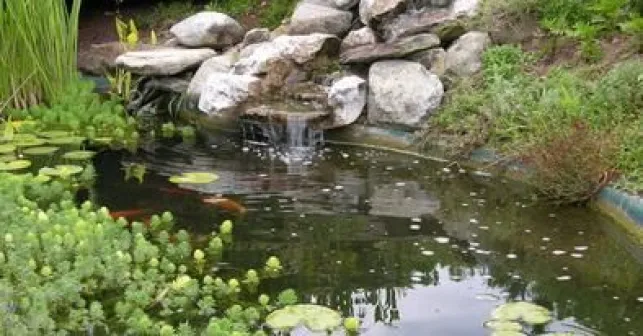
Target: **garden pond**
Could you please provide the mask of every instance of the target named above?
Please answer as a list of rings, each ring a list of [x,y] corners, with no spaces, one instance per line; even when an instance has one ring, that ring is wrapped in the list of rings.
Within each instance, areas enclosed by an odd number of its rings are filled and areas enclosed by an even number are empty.
[[[98,177],[90,197],[97,203],[108,206],[113,213],[145,220],[150,214],[168,210],[175,214],[179,226],[205,238],[226,218],[235,221],[234,244],[227,250],[226,263],[216,266],[231,273],[260,265],[268,256],[277,255],[285,266],[285,276],[264,284],[269,294],[287,286],[296,289],[303,301],[325,305],[360,320],[363,335],[492,335],[486,324],[495,308],[508,301],[528,301],[548,308],[553,314],[553,322],[533,327],[525,325],[521,332],[532,335],[562,331],[577,335],[643,335],[643,249],[631,241],[606,217],[585,207],[557,207],[539,202],[524,186],[449,164],[372,149],[330,146],[312,154],[309,160],[285,163],[271,150],[246,147],[223,136],[192,142],[168,140],[143,145],[135,156],[124,152],[104,152],[94,158]],[[216,172],[218,180],[205,184],[171,184],[167,177],[193,171]],[[145,165],[146,173],[142,182],[126,178],[123,165]]]

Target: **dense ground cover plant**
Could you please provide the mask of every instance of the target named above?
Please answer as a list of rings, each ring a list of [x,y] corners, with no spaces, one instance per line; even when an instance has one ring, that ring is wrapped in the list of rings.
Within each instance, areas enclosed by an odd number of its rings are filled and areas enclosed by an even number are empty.
[[[528,70],[533,58],[514,46],[496,46],[484,53],[482,74],[478,78],[459,84],[450,94],[441,112],[431,122],[422,135],[426,144],[434,142],[436,134],[449,136],[456,153],[464,154],[477,147],[487,144],[510,157],[535,166],[534,184],[542,187],[542,191],[551,197],[569,201],[583,200],[592,195],[607,179],[616,177],[616,170],[628,178],[621,182],[631,190],[640,190],[643,185],[641,165],[643,161],[640,145],[643,141],[641,131],[643,103],[643,61],[633,60],[620,64],[600,78],[588,78],[579,73],[561,68],[553,69],[545,78],[530,74]]]
[[[76,62],[78,23],[80,0],[73,1],[70,8],[66,7],[65,1],[53,0],[26,1],[20,0],[0,0],[0,58],[3,60],[0,65],[0,115],[4,107],[26,107],[49,101],[60,94],[72,82],[77,79]]]
[[[1,174],[0,183],[0,280],[0,329],[15,335],[102,332],[123,334],[204,335],[239,335],[264,334],[259,329],[262,316],[275,308],[297,302],[293,291],[286,291],[274,299],[256,292],[261,278],[276,276],[282,268],[277,258],[271,257],[259,271],[249,270],[238,279],[224,280],[210,269],[222,256],[224,246],[231,242],[232,222],[224,222],[201,249],[194,247],[188,233],[182,230],[175,233],[171,230],[174,219],[170,213],[152,217],[148,225],[112,219],[107,209],[86,202],[78,208],[74,203],[72,192],[63,181],[55,180],[46,183],[30,175]]]

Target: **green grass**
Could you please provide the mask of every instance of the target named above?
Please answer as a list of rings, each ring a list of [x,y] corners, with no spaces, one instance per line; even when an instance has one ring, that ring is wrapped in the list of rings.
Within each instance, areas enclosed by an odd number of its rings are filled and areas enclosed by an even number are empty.
[[[232,17],[237,18],[247,13],[257,9],[260,3],[260,0],[213,0],[210,4],[206,5],[206,9],[210,10],[224,13]]]
[[[78,22],[80,0],[74,0],[69,12],[64,1],[52,0],[39,0],[37,6],[33,1],[13,0],[0,0],[0,58],[3,60],[0,64],[0,114],[5,107],[26,107],[49,101],[58,94],[71,82],[77,78],[76,65]]]
[[[643,190],[643,133],[643,60],[633,60],[620,64],[598,78],[587,78],[582,72],[571,69],[555,68],[545,78],[530,74],[528,70],[533,60],[533,56],[523,53],[520,48],[513,46],[496,46],[486,51],[483,57],[483,70],[478,78],[461,82],[450,92],[440,112],[422,134],[426,144],[434,142],[437,136],[450,135],[452,149],[463,154],[479,146],[487,145],[514,159],[537,166],[534,176],[538,185],[555,185],[555,189],[582,189],[572,192],[565,190],[556,195],[563,199],[572,194],[577,199],[602,183],[600,174],[616,168],[625,178],[619,182],[632,191]],[[585,187],[579,188],[578,179],[589,182]],[[538,175],[549,171],[547,176]]]
[[[136,17],[134,19],[136,23],[140,28],[147,29],[153,29],[158,31],[169,28],[173,24],[187,17],[200,11],[202,9],[190,1],[164,1],[155,5],[152,10]]]
[[[297,0],[274,0],[268,1],[266,6],[262,7],[260,0],[215,0],[205,7],[206,9],[225,13],[237,19],[245,15],[252,14],[257,15],[259,26],[271,29],[279,27],[284,19],[290,17],[297,3]]]

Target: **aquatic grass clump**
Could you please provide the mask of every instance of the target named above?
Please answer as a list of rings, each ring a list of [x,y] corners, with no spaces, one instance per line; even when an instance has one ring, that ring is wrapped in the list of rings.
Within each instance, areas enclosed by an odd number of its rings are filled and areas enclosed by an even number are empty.
[[[0,0],[0,58],[3,60],[0,65],[0,114],[4,108],[23,108],[50,101],[61,93],[67,86],[78,78],[76,67],[78,28],[78,19],[81,1],[74,0],[68,9],[65,1],[55,0]]]

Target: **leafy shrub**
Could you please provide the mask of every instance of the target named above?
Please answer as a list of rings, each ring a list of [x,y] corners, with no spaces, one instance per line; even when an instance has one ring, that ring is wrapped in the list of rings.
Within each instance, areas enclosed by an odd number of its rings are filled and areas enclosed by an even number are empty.
[[[268,312],[297,298],[290,292],[282,293],[283,300],[271,302],[267,296],[257,294],[260,276],[271,277],[282,267],[274,256],[267,262],[262,272],[251,270],[242,275],[244,280],[230,279],[226,281],[207,270],[221,258],[222,249],[229,239],[230,222],[222,224],[220,233],[213,234],[207,247],[199,250],[192,245],[186,231],[171,232],[172,214],[151,217],[149,228],[141,223],[129,223],[123,219],[113,220],[106,208],[97,209],[89,201],[76,208],[70,192],[57,181],[43,183],[30,176],[2,174],[0,179],[0,236],[0,328],[8,334],[17,335],[76,333],[192,335],[201,330],[206,335],[250,335],[259,328],[261,318]]]
[[[201,9],[190,1],[161,1],[155,5],[151,11],[147,11],[143,14],[137,16],[135,20],[140,27],[144,29],[153,29],[159,31],[169,28],[173,24],[197,12]]]

